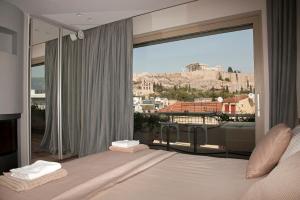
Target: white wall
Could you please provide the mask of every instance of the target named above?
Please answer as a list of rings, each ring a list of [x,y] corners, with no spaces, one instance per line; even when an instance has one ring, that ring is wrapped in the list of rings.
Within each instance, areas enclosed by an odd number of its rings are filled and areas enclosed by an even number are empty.
[[[6,2],[0,0],[0,26],[16,32],[17,36],[16,52],[12,54],[8,52],[0,52],[0,94],[1,98],[0,105],[0,114],[4,114],[21,113],[21,118],[18,122],[18,157],[19,165],[23,165],[28,163],[29,154],[28,141],[28,134],[29,129],[28,124],[29,119],[28,116],[28,104],[27,95],[28,89],[27,84],[28,78],[27,73],[27,57],[28,53],[26,44],[28,44],[28,40],[24,42],[24,34],[27,35],[28,31],[24,25],[26,19],[23,12],[16,7]]]
[[[25,44],[29,44],[29,24],[30,18],[28,14],[25,14],[24,21],[24,45],[25,43],[23,50],[24,50],[23,69],[23,102],[23,111],[21,117],[21,119],[19,125],[20,130],[19,131],[20,135],[19,140],[19,166],[21,166],[28,165],[30,161],[30,150],[31,152],[30,143],[30,133],[31,127],[29,121],[30,123],[30,102],[29,98],[30,92],[30,88],[28,84],[29,82],[29,76],[28,76],[30,68],[28,65],[29,63],[29,57],[28,59],[29,51],[29,46]]]
[[[14,53],[7,51],[0,51],[0,93],[1,97],[0,106],[0,114],[7,114],[22,113],[22,79],[23,57],[23,48],[24,42],[23,38],[24,30],[24,17],[23,13],[18,8],[0,0],[0,27],[7,29],[16,33],[17,35],[16,40],[16,52]]]
[[[12,42],[14,38],[13,37],[11,34],[9,34],[1,32],[1,27],[0,30],[0,51],[13,52],[13,44]]]
[[[45,56],[45,43],[42,43],[32,46],[32,50],[31,54],[32,53],[31,57],[34,58],[42,57]]]
[[[133,20],[133,29],[134,35],[142,34],[183,25],[225,17],[250,12],[257,11],[261,11],[262,15],[263,58],[264,70],[264,92],[265,100],[264,105],[269,105],[269,94],[268,65],[267,33],[266,1],[266,0],[200,0],[198,1],[182,5],[151,13],[136,17]],[[268,131],[269,123],[269,106],[265,106],[265,115],[263,116],[265,121],[264,132]]]

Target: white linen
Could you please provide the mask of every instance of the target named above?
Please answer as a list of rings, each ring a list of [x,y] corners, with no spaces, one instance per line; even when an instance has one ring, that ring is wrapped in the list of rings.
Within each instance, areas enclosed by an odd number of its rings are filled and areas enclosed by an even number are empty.
[[[10,170],[11,174],[13,177],[25,180],[33,180],[38,178],[47,174],[49,174],[58,170],[61,169],[61,164],[56,162],[52,162],[40,160],[39,160],[34,163],[30,165],[25,166],[20,168],[12,169]]]
[[[261,179],[245,179],[245,173],[248,160],[234,159],[218,158],[195,155],[178,154],[178,153],[138,174],[105,190],[99,191],[95,191],[88,200],[94,200],[239,200],[246,191],[257,181]]]
[[[139,140],[122,140],[118,141],[112,142],[112,146],[117,147],[127,148],[132,147],[138,145],[139,145]]]

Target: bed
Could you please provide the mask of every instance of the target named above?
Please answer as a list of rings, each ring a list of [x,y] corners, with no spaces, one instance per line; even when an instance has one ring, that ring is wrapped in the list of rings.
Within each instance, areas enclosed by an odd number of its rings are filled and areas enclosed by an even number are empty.
[[[5,187],[0,187],[0,200],[27,200],[42,199],[63,200],[89,199],[93,200],[100,199],[111,200],[115,199],[130,200],[149,200],[182,199],[213,200],[217,199],[228,200],[238,200],[247,191],[249,187],[259,179],[245,179],[245,172],[248,160],[218,158],[203,156],[189,155],[159,150],[153,150],[150,149],[134,153],[126,153],[109,151],[102,153],[92,155],[75,160],[63,163],[63,167],[68,171],[68,176],[59,180],[52,182],[25,192],[15,192]]]

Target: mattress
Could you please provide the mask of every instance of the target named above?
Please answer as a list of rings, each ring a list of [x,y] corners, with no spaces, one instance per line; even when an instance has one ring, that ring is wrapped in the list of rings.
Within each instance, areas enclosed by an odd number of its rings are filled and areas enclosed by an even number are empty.
[[[128,200],[167,200],[174,199],[182,200],[186,199],[193,200],[239,200],[243,194],[247,191],[249,187],[259,179],[253,179],[249,180],[245,179],[247,160],[233,159],[217,158],[204,156],[200,156],[180,154],[175,155],[145,171],[109,189],[96,194],[90,199],[95,200],[101,199],[106,200],[113,200],[117,199]]]
[[[144,150],[136,153],[106,152],[89,156],[68,162],[63,164],[63,168],[67,169],[69,175],[62,179],[44,185],[29,191],[17,193],[4,187],[0,187],[0,200],[28,200],[41,199],[45,200],[50,199],[54,200],[69,199],[102,199],[109,200],[116,199],[129,200],[142,199],[147,200],[179,199],[190,198],[188,199],[207,200],[219,199],[226,200],[238,200],[257,179],[245,180],[245,173],[247,162],[246,160],[230,159],[172,153],[164,151],[148,150]]]
[[[110,171],[120,166],[144,156],[156,150],[147,150],[134,153],[127,153],[107,151],[107,152],[95,154],[67,162],[62,164],[62,167],[68,171],[68,176],[62,179],[52,182],[46,184],[37,188],[24,192],[16,192],[0,185],[0,200],[40,200],[38,199],[47,200],[54,199],[59,195],[73,188],[94,178]]]

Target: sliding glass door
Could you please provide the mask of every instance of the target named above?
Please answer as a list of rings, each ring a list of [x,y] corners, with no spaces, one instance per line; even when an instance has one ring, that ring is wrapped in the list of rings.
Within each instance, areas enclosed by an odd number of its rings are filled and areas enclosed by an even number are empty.
[[[73,37],[77,38],[75,33],[69,30],[63,29],[47,23],[38,19],[31,19],[31,71],[30,75],[31,79],[31,143],[31,163],[39,159],[57,161],[76,157],[79,143],[78,138],[80,127],[79,117],[81,116],[79,111],[80,105],[78,105],[79,99],[80,82],[75,75],[75,70],[80,70],[80,57],[74,49],[74,45],[79,45],[75,41]]]
[[[31,89],[30,99],[31,107],[31,162],[42,159],[43,160],[58,160],[58,136],[55,130],[56,123],[55,122],[56,108],[54,103],[55,99],[51,98],[57,94],[55,87],[55,77],[48,74],[57,69],[57,60],[58,52],[57,43],[59,35],[59,28],[38,19],[31,19],[31,47],[30,45],[31,52],[31,77],[30,81]]]

